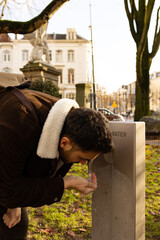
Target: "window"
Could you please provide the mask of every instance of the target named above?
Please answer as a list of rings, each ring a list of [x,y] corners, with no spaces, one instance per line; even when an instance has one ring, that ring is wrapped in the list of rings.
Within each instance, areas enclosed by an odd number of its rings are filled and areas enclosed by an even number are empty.
[[[154,74],[151,74],[150,77],[150,79],[154,79]]]
[[[62,69],[56,69],[62,73],[58,76],[58,81],[61,85],[63,82],[63,74]]]
[[[157,72],[156,75],[156,77],[160,77],[160,72]]]
[[[68,69],[68,83],[70,84],[74,84],[74,69]]]
[[[68,62],[73,62],[74,60],[74,51],[73,50],[69,50],[68,53]]]
[[[28,59],[29,55],[28,50],[23,50],[22,53],[22,61],[28,61]]]
[[[73,93],[67,93],[66,96],[66,98],[73,99],[75,99],[75,94]]]
[[[52,60],[52,52],[53,51],[49,50],[49,58],[51,62]]]
[[[3,60],[6,61],[11,61],[10,52],[9,51],[5,51],[3,55]]]
[[[62,50],[56,50],[56,62],[61,62],[62,60]]]
[[[66,39],[69,40],[76,40],[76,32],[74,28],[68,28],[67,30]]]
[[[74,32],[69,32],[69,39],[72,40],[74,39]]]
[[[13,71],[9,68],[4,68],[2,71],[2,72],[11,73]]]

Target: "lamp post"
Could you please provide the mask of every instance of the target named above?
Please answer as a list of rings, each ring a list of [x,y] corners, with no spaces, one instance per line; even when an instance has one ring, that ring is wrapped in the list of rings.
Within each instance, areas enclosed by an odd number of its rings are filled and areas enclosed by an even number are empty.
[[[119,112],[121,115],[121,94],[119,90]]]
[[[92,29],[92,20],[91,7],[91,3],[90,6],[90,26],[89,26],[91,33],[91,47],[92,61],[92,71],[93,85],[93,94],[92,92],[93,105],[92,105],[95,110],[96,108],[96,99],[95,86],[95,82],[94,67],[94,59],[93,48],[93,44]]]

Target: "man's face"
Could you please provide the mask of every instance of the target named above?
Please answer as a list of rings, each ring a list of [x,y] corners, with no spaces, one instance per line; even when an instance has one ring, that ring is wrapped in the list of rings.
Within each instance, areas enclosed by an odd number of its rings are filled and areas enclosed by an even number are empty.
[[[79,163],[84,164],[92,160],[98,156],[100,154],[98,153],[93,151],[89,151],[85,152],[81,150],[78,146],[72,143],[71,143],[69,139],[64,137],[66,139],[62,139],[62,142],[60,144],[60,150],[59,148],[60,157],[64,163]]]

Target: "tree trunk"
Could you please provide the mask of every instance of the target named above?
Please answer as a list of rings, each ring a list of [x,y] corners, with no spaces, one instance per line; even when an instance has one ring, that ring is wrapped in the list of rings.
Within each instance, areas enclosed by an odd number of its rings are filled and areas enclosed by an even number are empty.
[[[138,59],[136,59],[136,69],[137,73],[136,90],[136,105],[134,121],[139,121],[140,118],[144,116],[148,116],[149,114],[149,76],[150,62],[148,50],[148,41],[146,41],[146,45],[142,56],[142,61],[140,61],[141,67],[141,75],[139,71],[137,71],[137,67],[139,63],[137,63]]]

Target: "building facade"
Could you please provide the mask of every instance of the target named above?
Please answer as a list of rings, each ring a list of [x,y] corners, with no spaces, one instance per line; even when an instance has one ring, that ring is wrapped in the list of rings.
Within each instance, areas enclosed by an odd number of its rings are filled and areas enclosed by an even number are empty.
[[[150,75],[150,110],[156,111],[160,112],[160,72],[155,72]]]
[[[114,101],[115,101],[117,105],[117,109],[116,110],[118,113],[126,115],[127,113],[134,114],[135,109],[136,87],[136,82],[133,82],[127,85],[122,85],[121,88],[118,89],[118,91],[109,95],[109,99],[111,99],[111,102],[108,107],[110,107],[111,110],[113,110],[113,107],[111,107]],[[150,75],[150,84],[149,89],[150,87],[150,93],[149,97],[150,101],[150,107],[151,115],[153,111],[154,112],[160,113],[160,72],[155,72],[151,74]]]
[[[47,34],[47,41],[49,49],[50,65],[54,66],[58,70],[61,72],[58,83],[59,91],[63,98],[65,97],[73,99],[76,99],[76,89],[75,85],[79,83],[86,83],[90,84],[92,80],[92,74],[91,51],[91,43],[87,40],[77,34],[75,29],[67,29],[66,34],[57,34],[55,33],[51,34]],[[13,40],[6,34],[0,34],[0,72],[17,73],[19,74],[22,73],[20,70],[30,59],[31,54],[33,47],[30,40],[29,33],[21,39],[17,39],[17,37]]]

